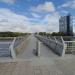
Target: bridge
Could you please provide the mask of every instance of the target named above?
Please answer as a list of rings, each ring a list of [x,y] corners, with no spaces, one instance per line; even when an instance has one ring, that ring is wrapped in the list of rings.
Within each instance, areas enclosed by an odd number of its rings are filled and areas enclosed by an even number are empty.
[[[65,58],[66,53],[73,55],[74,55],[75,46],[75,42],[74,40],[72,41],[65,41],[64,42],[63,37],[49,37],[37,35],[27,35],[29,36],[21,37],[14,37],[13,40],[4,41],[0,41],[0,75],[75,75],[75,56],[71,58],[71,57],[67,59],[66,56]],[[2,57],[2,61],[1,59]]]
[[[24,37],[16,37],[12,40],[6,41],[0,41],[0,57],[4,57],[17,58],[30,59],[37,58],[37,56],[40,57],[45,58],[49,58],[54,57],[54,58],[66,56],[64,55],[68,53],[69,54],[73,54],[74,56],[75,52],[75,41],[74,40],[72,41],[65,41],[64,42],[63,37],[49,37],[45,36],[35,35],[31,34],[33,35],[29,35]]]

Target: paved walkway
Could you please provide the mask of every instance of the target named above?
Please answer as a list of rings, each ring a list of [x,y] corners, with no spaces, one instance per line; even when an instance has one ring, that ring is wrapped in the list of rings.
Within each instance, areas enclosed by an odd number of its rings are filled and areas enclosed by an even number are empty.
[[[14,62],[0,63],[0,75],[75,75],[75,59],[69,59],[65,60],[61,59],[57,59],[54,63],[55,64],[51,64],[43,65],[45,64],[41,65],[33,65],[31,61],[18,61]]]
[[[54,53],[54,51],[53,53],[51,49],[46,46],[42,43],[40,45],[40,56],[46,58],[55,58],[59,56]]]
[[[17,58],[24,59],[30,59],[35,58],[35,56],[33,52],[34,49],[36,49],[36,38],[32,36],[30,36],[30,40],[26,48],[23,53],[19,54],[17,57]]]
[[[36,38],[32,36],[31,37],[30,41],[28,45],[22,54],[19,54],[17,57],[17,59],[12,59],[12,60],[10,59],[6,61],[8,62],[0,62],[0,75],[75,75],[75,56],[73,57],[69,57],[71,58],[64,56],[66,57],[59,57],[51,51],[48,47],[41,43],[40,46],[41,46],[40,49],[41,47],[40,53],[40,57],[36,57],[33,52],[34,49],[36,49]]]
[[[18,55],[17,58],[26,59],[32,59],[37,58],[34,53],[34,52],[32,51],[36,49],[36,45],[37,37],[36,39],[33,35],[29,38],[31,38],[28,45],[24,51],[23,53]],[[48,47],[41,43],[40,46],[40,58],[54,58],[59,57],[51,51]],[[38,41],[39,41],[39,40],[38,39]]]

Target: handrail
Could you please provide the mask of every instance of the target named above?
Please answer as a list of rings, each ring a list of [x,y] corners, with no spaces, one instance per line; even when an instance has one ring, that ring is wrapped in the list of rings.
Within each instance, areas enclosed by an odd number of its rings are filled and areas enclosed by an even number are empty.
[[[16,58],[16,55],[14,49],[14,45],[16,38],[15,36],[14,39],[10,46],[9,47],[9,48],[12,58]]]
[[[66,42],[75,42],[75,41],[63,41]]]
[[[56,38],[55,36],[54,39],[49,38],[51,39],[49,39],[39,35],[36,35],[37,38],[45,44],[50,48],[56,53],[60,55],[60,56],[64,56],[65,54],[65,50],[66,46],[65,48],[65,43],[62,36],[61,39],[60,37],[61,41],[60,43]]]
[[[53,42],[58,43],[58,44],[63,45],[61,42],[58,41],[57,39],[54,40],[50,38],[50,39],[48,39],[49,40]],[[40,37],[46,40],[47,40],[47,38],[44,38],[45,37],[39,36]],[[37,36],[38,37],[38,36]]]
[[[16,51],[16,55],[19,54],[20,52],[23,51],[27,44],[26,44],[30,37],[30,36],[23,37],[21,43],[17,45],[15,48]],[[27,38],[28,37],[28,38]]]

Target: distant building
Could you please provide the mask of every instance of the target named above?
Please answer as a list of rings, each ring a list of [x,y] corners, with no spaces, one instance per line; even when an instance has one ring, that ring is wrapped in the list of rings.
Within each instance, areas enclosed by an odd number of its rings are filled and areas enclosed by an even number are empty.
[[[68,16],[61,16],[59,20],[59,32],[61,32],[67,35],[68,36],[72,36],[73,34],[73,26],[72,19],[71,15],[66,15]]]

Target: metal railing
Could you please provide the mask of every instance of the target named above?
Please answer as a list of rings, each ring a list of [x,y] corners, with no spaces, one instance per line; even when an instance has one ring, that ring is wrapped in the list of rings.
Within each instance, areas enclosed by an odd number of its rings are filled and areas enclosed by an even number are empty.
[[[65,48],[66,46],[65,53],[68,54],[75,54],[75,41],[65,41]]]
[[[0,57],[10,57],[11,55],[11,53],[9,47],[11,43],[9,40],[11,38],[5,37],[6,38],[0,37]],[[6,39],[8,40],[5,40]]]
[[[24,51],[25,46],[27,45],[27,41],[29,38],[29,36],[24,36],[26,37],[23,36],[21,37],[14,37],[13,41],[12,42],[9,47],[10,54],[12,58],[16,58],[17,54],[21,52],[23,49]]]
[[[10,53],[12,58],[16,58],[16,54],[14,49],[14,45],[16,38],[15,36],[14,39],[10,45],[9,47]]]
[[[16,39],[15,43],[17,42],[17,45],[16,43],[14,47],[14,49],[16,53],[16,55],[24,51],[24,50],[27,45],[29,38],[29,34],[28,36],[22,37],[18,38],[20,37],[16,38]],[[18,40],[19,38],[19,42]]]
[[[43,36],[37,35],[36,37],[45,44],[49,47],[55,52],[62,56],[65,56],[65,54],[75,54],[75,40],[74,42],[75,38],[72,36],[58,36],[60,37],[56,36],[52,36],[46,37],[48,36]],[[69,41],[66,41],[67,40]]]
[[[4,50],[9,49],[6,51],[10,52],[7,54],[11,56],[9,57],[16,58],[17,52],[19,52],[23,50],[27,44],[27,40],[29,39],[29,35],[27,35],[25,36],[13,37],[6,37],[4,38],[0,37],[1,41],[0,42],[2,46],[3,47],[1,48],[0,49],[4,49],[6,49]],[[5,46],[5,48],[3,46],[4,44]],[[11,41],[10,42],[10,40],[11,40]],[[4,42],[3,43],[3,41],[4,41]],[[5,41],[6,41],[6,42],[5,43]]]
[[[63,38],[60,37],[60,38],[62,42],[58,41],[55,37],[49,37],[49,38],[38,35],[35,36],[46,45],[51,49],[53,50],[51,51],[53,51],[59,55],[62,56],[64,56],[65,50],[64,45]],[[52,40],[52,38],[53,38],[53,39]]]

